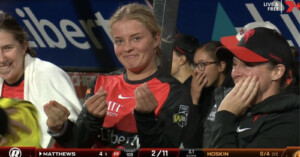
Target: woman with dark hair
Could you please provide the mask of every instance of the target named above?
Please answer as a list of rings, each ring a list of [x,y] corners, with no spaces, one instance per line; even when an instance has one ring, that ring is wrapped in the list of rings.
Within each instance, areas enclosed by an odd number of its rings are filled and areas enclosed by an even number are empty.
[[[13,17],[6,13],[0,13],[0,96],[6,98],[14,98],[29,101],[36,107],[39,115],[39,123],[41,131],[41,146],[44,148],[50,147],[54,144],[50,142],[51,136],[48,135],[46,121],[47,121],[47,117],[43,110],[43,106],[51,100],[55,100],[65,105],[71,111],[70,119],[75,121],[81,109],[81,106],[75,92],[72,81],[64,71],[55,65],[49,62],[43,61],[37,58],[35,52],[29,47],[27,39],[27,34]]]
[[[290,47],[293,55],[293,59],[290,72],[289,71],[289,76],[287,80],[287,84],[288,86],[287,90],[293,91],[294,92],[299,95],[300,95],[300,91],[299,82],[300,76],[299,61],[297,60],[299,53],[297,48],[293,46]]]
[[[193,70],[192,68],[194,55],[197,49],[200,45],[200,44],[197,38],[192,36],[193,35],[185,34],[176,34],[175,39],[173,47],[172,66],[171,71],[171,75],[174,77],[186,86],[187,86],[190,91]]]
[[[195,53],[194,60],[194,70],[193,77],[191,85],[191,95],[193,103],[190,107],[190,113],[188,119],[188,125],[185,131],[185,138],[182,145],[186,148],[200,148],[205,147],[210,133],[207,128],[211,127],[210,126],[210,121],[215,118],[213,112],[216,112],[218,106],[223,97],[230,91],[233,86],[233,82],[230,75],[232,64],[231,59],[225,56],[218,58],[215,54],[216,49],[223,45],[217,41],[211,41],[206,43],[199,47]]]
[[[288,87],[286,82],[289,76],[293,58],[290,46],[284,37],[276,30],[260,27],[252,29],[248,30],[237,45],[231,45],[223,47],[217,50],[217,56],[227,54],[233,56],[233,69],[231,75],[234,81],[235,86],[222,101],[215,115],[215,121],[213,122],[211,147],[216,148],[285,148],[288,146],[300,146],[300,138],[299,134],[300,130],[300,107],[299,96],[292,92],[286,90]]]

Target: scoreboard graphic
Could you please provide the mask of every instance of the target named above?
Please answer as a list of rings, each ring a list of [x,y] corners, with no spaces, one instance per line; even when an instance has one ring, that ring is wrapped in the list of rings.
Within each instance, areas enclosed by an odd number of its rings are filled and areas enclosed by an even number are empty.
[[[245,149],[182,149],[170,148],[172,149],[164,148],[155,149],[147,148],[137,150],[133,149],[70,149],[39,149],[32,147],[0,147],[0,156],[7,157],[221,157],[219,156],[226,157],[300,157],[300,147],[288,147],[284,149],[276,149],[272,148],[258,149],[251,148]]]

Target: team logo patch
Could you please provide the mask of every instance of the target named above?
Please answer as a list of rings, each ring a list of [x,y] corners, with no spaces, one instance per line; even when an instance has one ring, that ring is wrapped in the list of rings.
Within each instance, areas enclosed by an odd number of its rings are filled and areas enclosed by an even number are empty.
[[[179,108],[179,109],[178,113],[173,114],[173,122],[178,124],[181,127],[185,127],[187,123],[187,119],[189,107],[184,105],[180,105]]]
[[[247,42],[250,37],[254,35],[255,32],[254,29],[250,29],[252,30],[247,31],[244,36],[245,40],[245,44]]]

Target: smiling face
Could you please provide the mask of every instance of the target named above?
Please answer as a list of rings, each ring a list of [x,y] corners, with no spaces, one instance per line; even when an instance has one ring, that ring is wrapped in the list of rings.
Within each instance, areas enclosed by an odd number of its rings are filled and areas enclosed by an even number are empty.
[[[27,47],[26,43],[22,44],[17,41],[13,36],[12,34],[8,32],[3,29],[0,29],[0,77],[4,79],[7,83],[12,84],[19,80],[22,75],[23,75],[24,71],[24,58]]]
[[[133,73],[137,73],[146,72],[150,70],[156,69],[155,60],[155,53],[154,48],[158,47],[160,35],[158,34],[154,36],[147,28],[145,25],[136,20],[122,20],[113,24],[111,32],[112,34],[115,53],[118,59],[127,70]]]

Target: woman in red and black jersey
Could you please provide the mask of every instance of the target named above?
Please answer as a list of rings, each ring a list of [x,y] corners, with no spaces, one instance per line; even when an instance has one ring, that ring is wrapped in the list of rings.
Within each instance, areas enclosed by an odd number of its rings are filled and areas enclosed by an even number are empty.
[[[113,73],[104,75],[100,74],[96,79],[90,89],[87,90],[87,99],[84,107],[76,123],[64,122],[58,123],[51,120],[60,116],[61,121],[68,116],[67,111],[58,104],[50,106],[45,105],[45,108],[56,110],[57,115],[48,117],[48,125],[52,135],[63,147],[111,147],[128,148],[151,147],[179,147],[181,142],[183,129],[186,125],[187,115],[188,115],[189,93],[185,87],[181,85],[178,81],[169,75],[162,72],[157,66],[156,61],[161,51],[159,47],[160,39],[160,28],[155,19],[152,13],[147,7],[140,4],[133,3],[124,6],[117,10],[110,20],[110,27],[116,56],[125,68]]]

